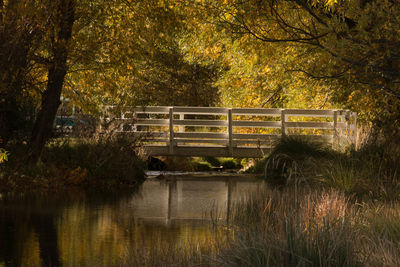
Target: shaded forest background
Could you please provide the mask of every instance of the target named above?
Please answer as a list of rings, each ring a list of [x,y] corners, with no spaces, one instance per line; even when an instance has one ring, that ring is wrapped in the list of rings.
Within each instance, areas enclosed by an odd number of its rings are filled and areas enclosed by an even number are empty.
[[[92,1],[58,0],[0,0],[0,135],[3,148],[10,142],[29,142],[29,159],[34,162],[40,157],[43,147],[50,136],[61,96],[68,98],[83,113],[98,116],[103,105],[165,105],[294,108],[348,108],[358,112],[360,121],[371,129],[369,142],[384,140],[399,141],[400,132],[400,2],[396,0],[232,0],[217,1],[205,0],[192,1],[170,0],[96,0]]]

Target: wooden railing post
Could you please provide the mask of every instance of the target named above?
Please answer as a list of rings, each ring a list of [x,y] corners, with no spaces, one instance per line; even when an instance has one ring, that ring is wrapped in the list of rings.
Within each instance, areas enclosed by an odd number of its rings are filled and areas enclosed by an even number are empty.
[[[174,128],[173,119],[174,119],[173,112],[173,107],[170,107],[169,110],[169,153],[172,154],[173,154],[174,150],[174,133],[173,126]]]
[[[357,112],[351,112],[351,114],[353,118],[353,136],[352,141],[354,145],[355,148],[357,149],[357,121]]]
[[[179,132],[184,132],[185,127],[183,126],[179,126]],[[180,114],[179,115],[179,120],[184,120],[184,114],[182,113]]]
[[[283,109],[281,111],[281,137],[283,137],[287,135],[286,120],[286,111],[287,110]]]
[[[233,137],[232,120],[232,110],[230,107],[228,110],[227,121],[228,119],[228,134],[229,142],[228,140],[229,153],[232,157],[233,155]]]
[[[132,117],[132,130],[133,132],[137,132],[137,127],[136,122],[138,118],[137,115],[138,115],[134,109],[133,108]]]
[[[333,148],[338,148],[339,143],[339,139],[338,128],[337,129],[338,123],[338,111],[336,110],[334,110],[333,119],[333,142],[332,144]]]

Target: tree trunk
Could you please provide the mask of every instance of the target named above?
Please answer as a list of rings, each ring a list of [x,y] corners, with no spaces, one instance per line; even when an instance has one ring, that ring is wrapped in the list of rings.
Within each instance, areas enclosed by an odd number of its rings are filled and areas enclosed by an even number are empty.
[[[75,8],[75,0],[57,0],[57,9],[55,17],[56,25],[54,25],[54,37],[52,41],[53,55],[52,60],[48,72],[48,80],[46,89],[43,94],[42,99],[41,106],[36,119],[31,138],[29,148],[29,161],[32,163],[36,163],[40,157],[44,146],[52,131],[53,125],[60,102],[60,98],[65,76],[67,72],[68,44],[72,34],[72,27],[75,20],[74,14]]]

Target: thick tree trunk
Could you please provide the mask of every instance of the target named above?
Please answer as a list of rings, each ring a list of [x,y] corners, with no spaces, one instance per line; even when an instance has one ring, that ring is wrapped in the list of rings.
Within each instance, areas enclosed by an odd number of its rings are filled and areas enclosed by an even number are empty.
[[[72,27],[75,20],[74,16],[75,6],[75,0],[58,0],[57,5],[56,21],[58,25],[54,25],[55,31],[55,36],[52,42],[53,57],[49,69],[47,86],[42,98],[41,106],[37,116],[30,141],[29,152],[29,161],[34,164],[40,157],[44,146],[52,131],[53,125],[60,102],[60,98],[65,76],[67,72],[68,43],[71,38],[72,32]]]
[[[30,162],[36,162],[39,158],[43,148],[48,138],[52,131],[53,125],[54,120],[60,103],[60,98],[65,75],[66,75],[66,68],[65,64],[59,65],[56,63],[50,68],[48,75],[48,82],[46,90],[42,96],[42,100],[41,107],[37,116],[31,138],[30,147]]]

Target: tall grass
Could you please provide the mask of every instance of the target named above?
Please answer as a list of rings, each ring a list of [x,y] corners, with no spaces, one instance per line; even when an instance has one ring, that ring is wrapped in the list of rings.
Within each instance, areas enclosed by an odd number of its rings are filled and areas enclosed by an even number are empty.
[[[341,194],[334,192],[318,192],[312,193],[301,191],[279,191],[265,190],[248,195],[247,199],[235,204],[232,216],[233,227],[236,231],[227,244],[226,248],[222,250],[217,259],[223,266],[355,266],[360,265],[354,240],[356,233],[351,226],[351,219],[356,211],[348,207],[348,200]]]
[[[272,186],[283,186],[305,184],[316,187],[321,186],[341,190],[349,194],[354,194],[359,197],[390,200],[398,199],[400,195],[400,152],[389,145],[366,145],[357,151],[352,148],[339,152],[326,145],[307,139],[302,139],[291,137],[286,137],[279,142],[268,157],[262,162],[265,166],[264,171],[264,177]]]
[[[356,151],[352,148],[342,151],[336,151],[322,144],[306,140],[288,138],[282,140],[267,158],[262,161],[265,178],[268,182],[268,186],[261,190],[247,194],[240,201],[233,203],[227,220],[220,221],[214,215],[213,224],[219,226],[217,233],[195,250],[190,246],[185,247],[182,255],[185,261],[181,261],[176,247],[171,253],[176,260],[176,265],[173,261],[157,260],[157,256],[151,260],[153,264],[159,266],[169,265],[174,266],[231,266],[400,266],[400,154],[398,148],[385,145],[367,145]]]
[[[217,227],[210,226],[210,234],[202,240],[189,241],[183,245],[161,243],[148,249],[129,252],[125,264],[135,266],[400,266],[400,221],[399,204],[392,203],[360,202],[355,198],[349,197],[342,192],[335,190],[296,188],[291,187],[282,190],[266,188],[248,194],[239,201],[233,204],[228,224],[225,220],[213,221]]]
[[[389,203],[383,202],[377,205],[375,200],[361,203],[357,200],[335,190],[298,189],[291,188],[282,190],[264,190],[253,193],[234,205],[231,221],[232,234],[217,256],[216,261],[222,266],[400,266],[400,208],[398,203]]]

